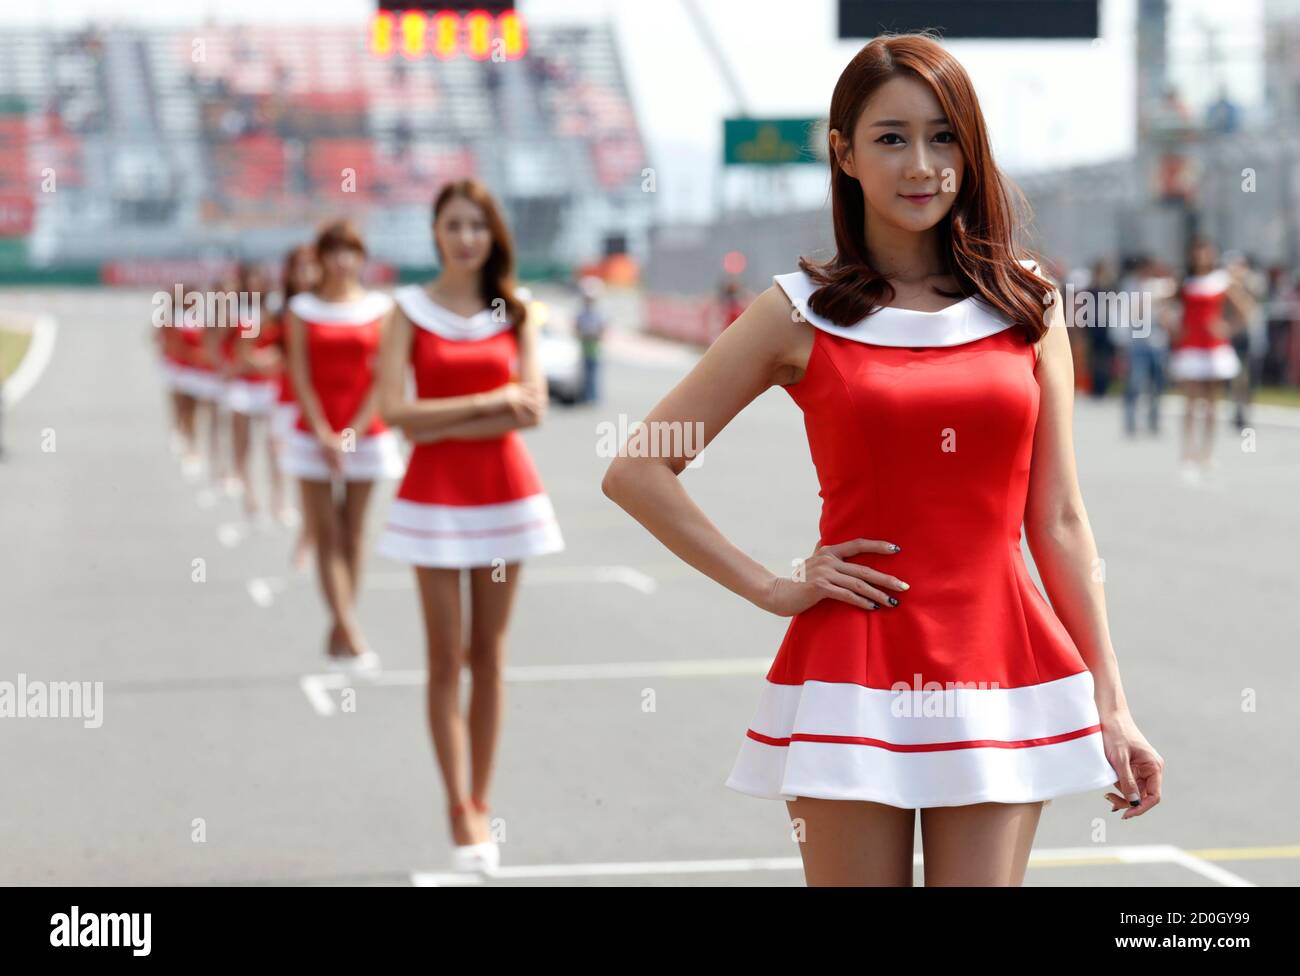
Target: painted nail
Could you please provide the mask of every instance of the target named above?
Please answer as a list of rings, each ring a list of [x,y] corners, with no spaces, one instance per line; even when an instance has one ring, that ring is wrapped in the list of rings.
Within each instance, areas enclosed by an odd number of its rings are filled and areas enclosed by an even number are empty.
[[[890,605],[897,606],[899,601],[892,596],[888,598]]]
[[[904,582],[899,582],[899,588],[905,591],[910,589],[910,585]]]
[[[874,602],[870,601],[868,601],[871,609],[878,609],[878,605]]]
[[[901,551],[901,547],[896,544],[890,544],[890,550],[895,553]]]

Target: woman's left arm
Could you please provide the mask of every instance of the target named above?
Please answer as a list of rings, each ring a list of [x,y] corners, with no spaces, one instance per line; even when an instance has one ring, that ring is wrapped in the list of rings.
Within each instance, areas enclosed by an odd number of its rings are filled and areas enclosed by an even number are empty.
[[[1129,802],[1138,797],[1142,803],[1124,814],[1124,818],[1142,813],[1159,801],[1163,761],[1137,729],[1129,710],[1109,632],[1102,579],[1097,570],[1101,563],[1078,483],[1072,434],[1074,367],[1058,292],[1050,326],[1040,342],[1041,355],[1034,372],[1041,391],[1024,519],[1026,538],[1053,609],[1074,641],[1090,671],[1108,758],[1120,778],[1117,785]]]
[[[548,394],[548,387],[537,350],[539,340],[537,324],[526,318],[520,329],[518,338],[519,360],[518,382],[537,391],[541,407],[531,422],[522,421],[512,410],[488,416],[474,418],[443,427],[422,435],[418,434],[412,438],[416,444],[448,439],[484,439],[500,437],[512,430],[539,425],[544,417]]]
[[[363,437],[379,411],[380,377],[380,359],[382,351],[386,347],[385,338],[390,327],[389,322],[390,317],[386,314],[381,318],[379,328],[379,342],[374,365],[371,384],[349,426],[358,438]]]

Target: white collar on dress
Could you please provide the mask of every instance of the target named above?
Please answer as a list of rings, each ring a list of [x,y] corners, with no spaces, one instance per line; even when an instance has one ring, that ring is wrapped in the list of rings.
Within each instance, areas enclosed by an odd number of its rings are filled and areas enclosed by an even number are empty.
[[[486,308],[468,317],[459,314],[433,300],[421,285],[408,285],[396,290],[394,297],[408,319],[415,325],[441,337],[455,341],[473,341],[485,339],[512,328],[512,324],[508,319],[500,320],[494,319],[492,309]],[[516,289],[516,294],[521,300],[528,301],[532,296],[525,288]]]
[[[773,280],[780,286],[794,306],[809,323],[826,332],[867,344],[907,347],[955,346],[989,336],[1010,328],[1011,322],[979,300],[979,296],[970,296],[940,311],[929,312],[888,307],[881,308],[852,325],[842,326],[814,312],[807,304],[812,293],[820,287],[802,269],[788,274],[775,275]],[[1030,259],[1023,259],[1020,263],[1038,275],[1038,265]]]
[[[1183,289],[1186,294],[1211,296],[1216,295],[1227,290],[1231,280],[1229,272],[1225,269],[1219,268],[1202,275],[1188,276],[1184,282]]]
[[[295,295],[288,303],[288,307],[301,321],[347,325],[365,325],[383,317],[392,308],[392,298],[381,292],[371,291],[361,298],[348,302],[334,302],[326,301],[309,292],[303,292]]]

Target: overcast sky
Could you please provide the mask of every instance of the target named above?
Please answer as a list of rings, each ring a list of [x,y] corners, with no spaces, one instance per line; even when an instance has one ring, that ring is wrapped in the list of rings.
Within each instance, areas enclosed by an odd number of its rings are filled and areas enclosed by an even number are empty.
[[[954,41],[949,46],[972,76],[992,132],[994,152],[1001,166],[1011,173],[1109,159],[1132,151],[1136,0],[1102,0],[1102,37],[1096,41]],[[521,0],[519,8],[534,23],[611,20],[618,33],[632,94],[658,175],[664,217],[703,214],[712,200],[723,118],[738,109],[677,0]],[[699,0],[755,114],[824,116],[837,75],[864,41],[840,42],[834,38],[835,0]],[[1262,87],[1262,0],[1172,0],[1170,57],[1175,80],[1193,107],[1212,101],[1221,82],[1248,110],[1259,103]],[[44,0],[38,5],[0,10],[0,24],[76,26],[87,22],[191,26],[205,22],[368,23],[372,0]]]

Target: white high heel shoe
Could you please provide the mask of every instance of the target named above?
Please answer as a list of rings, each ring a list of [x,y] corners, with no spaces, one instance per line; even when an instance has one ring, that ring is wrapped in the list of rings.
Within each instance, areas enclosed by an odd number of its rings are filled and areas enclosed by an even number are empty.
[[[362,672],[372,672],[380,670],[380,661],[378,655],[372,650],[368,650],[359,655],[345,654],[331,655],[327,664],[329,670],[349,673]]]
[[[453,845],[450,858],[451,867],[453,871],[464,873],[494,874],[499,867],[500,861],[499,847],[494,840],[466,845]],[[453,819],[461,808],[467,808],[486,812],[486,807],[479,805],[472,799],[451,807],[450,815]]]

